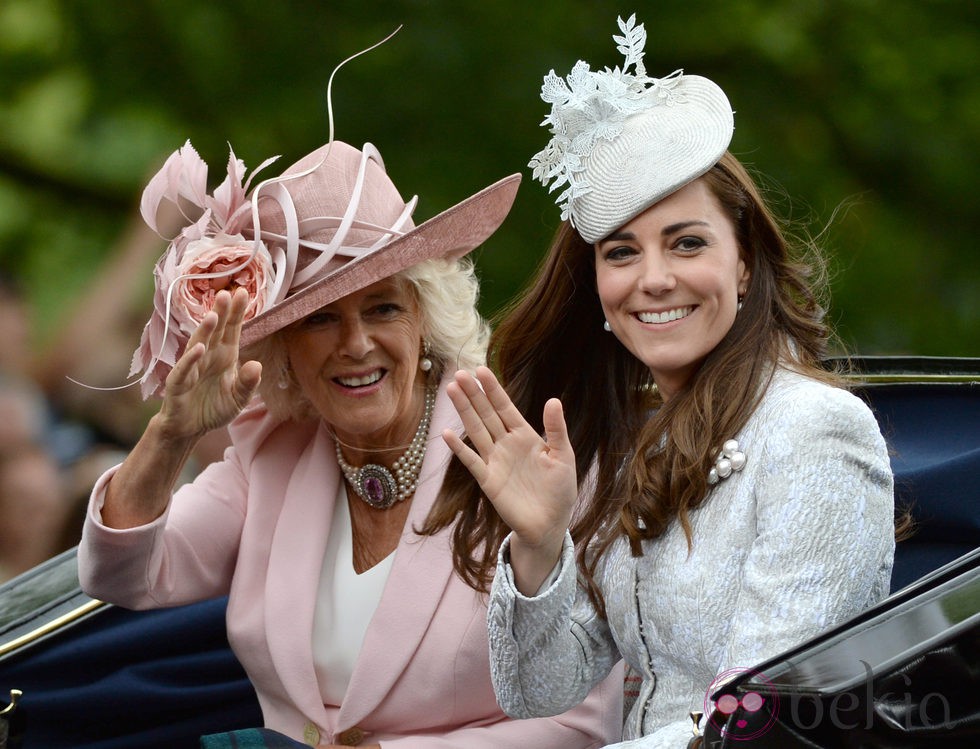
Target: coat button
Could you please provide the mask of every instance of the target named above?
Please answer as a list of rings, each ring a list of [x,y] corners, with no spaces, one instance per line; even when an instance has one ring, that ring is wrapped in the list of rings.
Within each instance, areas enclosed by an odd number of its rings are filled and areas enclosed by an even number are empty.
[[[306,744],[315,748],[320,742],[320,734],[319,730],[315,724],[309,721],[304,727],[303,732],[303,739]]]
[[[355,726],[344,731],[337,735],[337,741],[344,746],[358,746],[365,737],[365,732],[360,728]]]

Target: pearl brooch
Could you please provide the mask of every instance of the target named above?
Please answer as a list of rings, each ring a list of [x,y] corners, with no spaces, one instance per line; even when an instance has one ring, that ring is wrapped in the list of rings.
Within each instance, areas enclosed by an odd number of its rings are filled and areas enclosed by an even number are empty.
[[[746,459],[744,452],[740,451],[738,442],[732,438],[725,441],[713,467],[709,470],[708,479],[708,485],[714,485],[727,478],[734,472],[740,471],[745,467]]]
[[[410,496],[417,488],[418,478],[426,451],[428,435],[435,399],[435,389],[429,388],[426,393],[423,414],[416,432],[406,451],[392,465],[392,471],[381,465],[369,464],[357,469],[344,459],[339,443],[335,442],[337,461],[347,481],[356,494],[371,506],[377,509],[386,509]]]

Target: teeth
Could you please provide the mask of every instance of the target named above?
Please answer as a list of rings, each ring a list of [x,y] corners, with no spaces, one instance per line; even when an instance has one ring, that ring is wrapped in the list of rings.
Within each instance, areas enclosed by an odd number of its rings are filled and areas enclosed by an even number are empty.
[[[381,379],[382,375],[381,369],[370,374],[360,377],[338,377],[336,378],[339,383],[347,387],[359,387],[369,385],[374,383]]]
[[[644,323],[665,323],[686,317],[693,311],[693,307],[688,306],[670,310],[662,313],[648,312],[641,312],[637,313],[638,319]]]

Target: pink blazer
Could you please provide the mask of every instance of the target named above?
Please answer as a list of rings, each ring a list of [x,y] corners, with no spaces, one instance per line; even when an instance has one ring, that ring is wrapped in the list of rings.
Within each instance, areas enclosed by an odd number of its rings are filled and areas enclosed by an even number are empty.
[[[618,668],[579,707],[553,718],[511,720],[502,714],[493,695],[489,672],[485,597],[473,591],[453,573],[448,530],[429,538],[411,532],[428,516],[451,454],[438,435],[447,427],[462,429],[444,388],[440,388],[419,485],[380,603],[368,629],[343,704],[338,708],[322,705],[313,665],[312,634],[315,598],[339,477],[332,439],[322,423],[275,423],[260,405],[246,410],[231,427],[233,443],[222,462],[209,466],[194,482],[179,489],[164,516],[145,526],[118,532],[100,523],[101,498],[114,470],[107,471],[94,488],[78,554],[81,585],[90,596],[131,608],[170,606],[228,594],[227,626],[231,645],[255,686],[267,726],[308,744],[340,742],[356,731],[364,732],[363,743],[381,743],[383,747],[434,749],[460,747],[476,749],[597,747],[619,740],[622,723],[622,675]]]

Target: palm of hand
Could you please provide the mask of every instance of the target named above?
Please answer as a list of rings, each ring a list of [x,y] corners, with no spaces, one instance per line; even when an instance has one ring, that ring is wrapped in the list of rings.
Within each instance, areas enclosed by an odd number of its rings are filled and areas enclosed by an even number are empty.
[[[552,447],[525,422],[523,426],[495,439],[492,447],[484,457],[487,471],[480,485],[508,526],[529,541],[546,535],[554,528],[566,528],[571,505],[577,493],[574,457],[570,452]]]
[[[167,378],[165,395],[161,413],[174,432],[183,435],[201,434],[227,424],[244,408],[258,383],[260,368],[257,363],[249,362],[240,367],[238,361],[238,343],[247,295],[241,290],[232,297],[223,292],[218,295],[212,312],[208,313],[189,340],[184,352]]]
[[[574,454],[566,430],[560,402],[550,400],[544,410],[544,439],[528,424],[489,370],[481,367],[477,373],[479,384],[466,372],[457,373],[456,382],[450,386],[449,393],[474,448],[469,448],[451,430],[444,433],[447,443],[474,477],[505,523],[520,536],[523,542],[534,546],[554,540],[565,533],[577,494],[577,485]]]

